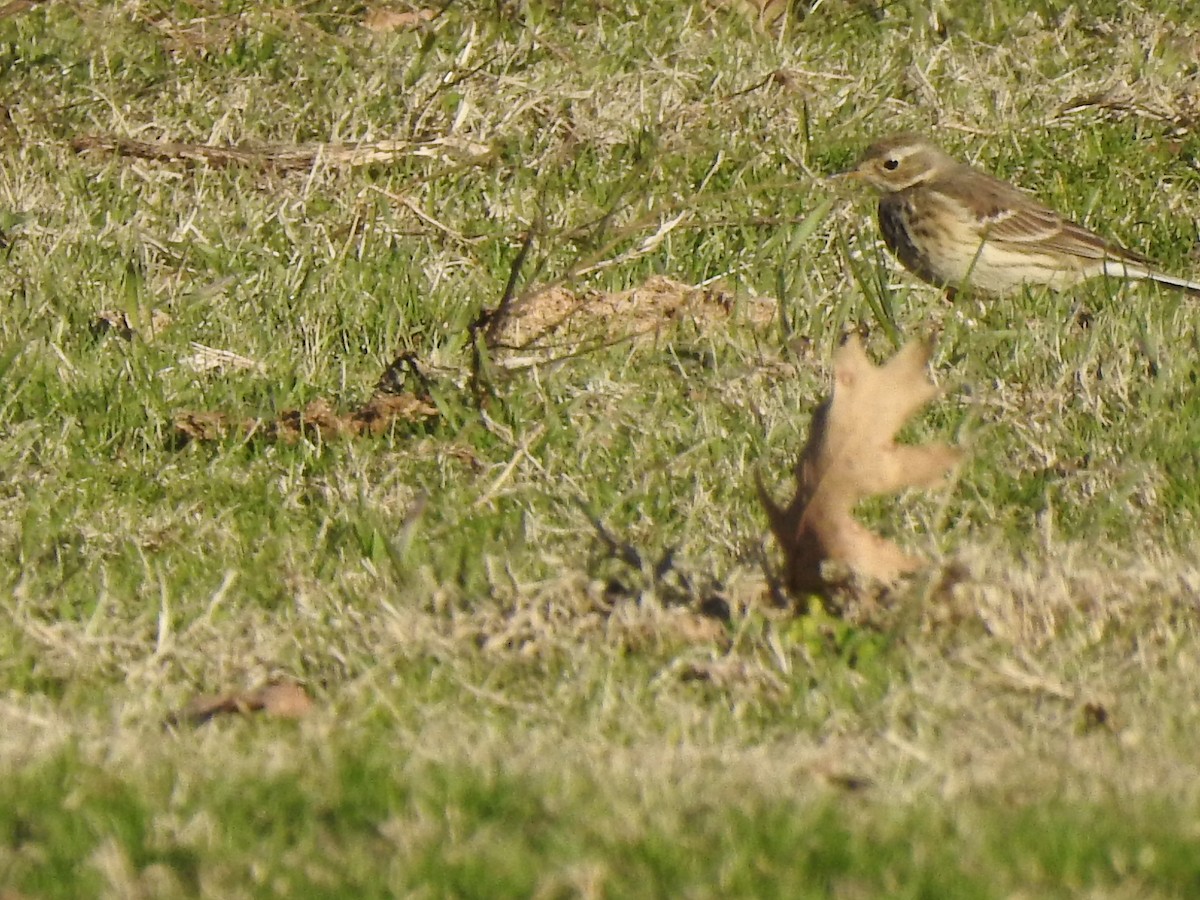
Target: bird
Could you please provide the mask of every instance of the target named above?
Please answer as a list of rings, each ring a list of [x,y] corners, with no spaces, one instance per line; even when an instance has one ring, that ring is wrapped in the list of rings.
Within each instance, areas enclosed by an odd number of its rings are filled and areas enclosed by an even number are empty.
[[[873,142],[853,167],[835,176],[861,180],[879,191],[878,219],[885,243],[905,268],[926,282],[945,289],[950,300],[962,286],[980,294],[999,296],[1028,285],[1062,290],[1099,275],[1149,281],[1200,296],[1200,283],[1163,273],[1151,260],[1070,220],[1012,184],[953,158],[925,136],[905,131]]]

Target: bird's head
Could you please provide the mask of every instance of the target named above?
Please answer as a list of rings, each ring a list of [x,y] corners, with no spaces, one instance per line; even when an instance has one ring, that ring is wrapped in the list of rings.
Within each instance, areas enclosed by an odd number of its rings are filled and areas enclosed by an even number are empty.
[[[837,175],[864,181],[882,192],[888,193],[904,190],[932,179],[955,165],[955,161],[925,137],[912,133],[900,133],[873,142],[854,166]]]

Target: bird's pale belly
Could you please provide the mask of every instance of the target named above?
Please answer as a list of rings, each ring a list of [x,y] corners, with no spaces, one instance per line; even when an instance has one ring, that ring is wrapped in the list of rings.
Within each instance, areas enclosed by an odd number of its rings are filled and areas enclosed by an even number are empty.
[[[1014,246],[999,242],[981,241],[973,228],[950,217],[931,214],[915,214],[912,202],[908,196],[894,194],[883,197],[879,205],[879,222],[885,242],[904,267],[926,282],[945,288],[969,287],[983,293],[1003,293],[1027,284],[1042,284],[1060,290],[1088,276],[1079,267],[1067,264],[1061,256],[1038,252],[1026,246]]]

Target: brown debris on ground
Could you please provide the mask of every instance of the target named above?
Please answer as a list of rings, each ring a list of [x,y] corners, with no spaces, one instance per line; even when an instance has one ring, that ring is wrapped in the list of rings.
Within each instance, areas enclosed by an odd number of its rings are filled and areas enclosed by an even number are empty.
[[[27,11],[48,0],[10,0],[12,1],[0,5],[0,19],[7,18]]]
[[[373,6],[367,10],[363,20],[363,26],[369,30],[379,33],[384,33],[396,30],[416,28],[425,23],[434,20],[438,15],[438,10],[430,8],[423,8],[412,10],[399,10],[384,6]]]
[[[389,140],[354,143],[308,143],[304,144],[224,147],[178,142],[147,142],[112,136],[84,135],[71,140],[71,147],[76,152],[107,152],[120,156],[168,162],[199,163],[217,167],[236,165],[269,167],[278,170],[307,170],[318,164],[333,167],[349,168],[391,163],[410,156],[427,157],[450,162],[479,163],[491,155],[488,145],[452,137],[435,138],[421,141]]]
[[[784,22],[789,11],[790,0],[713,0],[712,5],[731,9],[746,17],[751,23],[764,30],[769,30],[780,25]]]
[[[938,393],[924,371],[930,355],[929,346],[912,341],[882,366],[873,366],[855,335],[834,355],[834,388],[831,397],[814,415],[810,436],[795,470],[797,493],[786,507],[777,506],[760,481],[757,487],[773,532],[785,555],[785,586],[796,596],[828,593],[831,586],[822,570],[824,562],[840,563],[857,575],[888,583],[919,568],[923,562],[860,524],[851,513],[861,499],[910,487],[930,487],[940,483],[962,456],[962,450],[946,445],[903,446],[893,440],[905,421]]]
[[[437,416],[437,409],[428,400],[410,393],[380,393],[371,397],[363,406],[346,413],[339,413],[323,399],[314,400],[301,410],[286,410],[270,421],[257,418],[235,419],[221,412],[179,412],[174,418],[176,445],[181,447],[194,441],[203,443],[221,440],[234,434],[293,444],[305,437],[326,441],[384,434],[396,422],[418,422]]]
[[[304,718],[311,710],[314,703],[302,685],[289,681],[266,686],[254,691],[229,693],[217,695],[201,695],[194,698],[182,709],[171,717],[171,723],[200,725],[219,715],[226,714],[247,715],[253,713],[262,712],[271,717],[291,719]]]
[[[189,345],[192,352],[178,361],[182,366],[196,372],[205,372],[226,370],[254,372],[260,374],[266,374],[266,367],[260,362],[232,351],[207,346],[191,340]]]
[[[89,325],[92,334],[98,337],[109,333],[113,334],[129,342],[138,336],[148,342],[153,340],[170,326],[173,318],[167,313],[156,308],[150,310],[146,321],[140,323],[123,310],[102,310],[95,315]]]
[[[733,295],[717,288],[696,287],[656,275],[637,288],[612,294],[576,293],[561,286],[554,286],[526,296],[515,302],[496,332],[493,346],[503,360],[506,354],[510,365],[528,361],[547,361],[572,355],[585,346],[598,346],[655,335],[688,320],[706,329],[738,314],[756,328],[770,324],[776,314],[777,302],[769,298],[735,299]]]

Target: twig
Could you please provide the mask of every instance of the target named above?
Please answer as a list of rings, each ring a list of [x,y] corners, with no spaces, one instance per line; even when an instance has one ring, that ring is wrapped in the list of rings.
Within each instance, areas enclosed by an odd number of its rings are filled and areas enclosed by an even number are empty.
[[[118,137],[86,135],[71,140],[71,148],[77,152],[101,151],[129,157],[171,162],[179,161],[217,166],[246,165],[268,166],[280,170],[309,169],[318,161],[334,167],[357,167],[388,163],[410,156],[442,158],[480,162],[490,155],[490,147],[475,142],[445,138],[437,138],[425,141],[392,140],[356,143],[309,143],[294,145],[281,145],[221,147],[190,143],[170,142],[147,142]]]
[[[471,384],[477,403],[482,403],[486,383],[491,384],[484,370],[487,366],[487,360],[514,300],[516,286],[522,268],[535,239],[535,230],[532,226],[524,235],[521,246],[512,264],[505,289],[497,306],[491,309],[485,307],[467,329],[472,349]]]
[[[504,469],[493,481],[483,493],[472,505],[473,510],[480,508],[493,500],[502,485],[510,479],[516,467],[524,457],[529,456],[529,449],[545,432],[544,424],[539,424],[533,430],[520,444]]]

